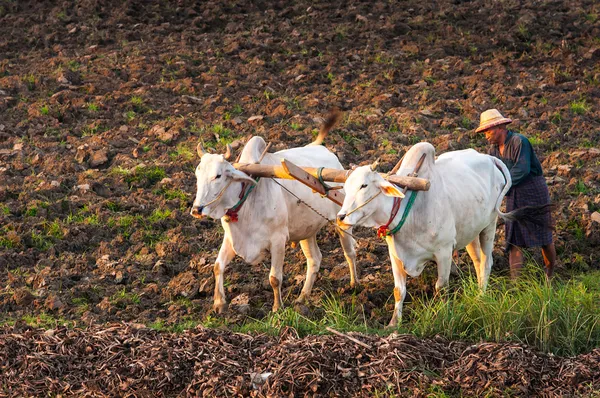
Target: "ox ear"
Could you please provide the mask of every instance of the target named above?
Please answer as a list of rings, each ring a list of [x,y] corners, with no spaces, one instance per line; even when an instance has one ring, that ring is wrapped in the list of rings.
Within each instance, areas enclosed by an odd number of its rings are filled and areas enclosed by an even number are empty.
[[[232,169],[234,170],[227,170],[227,174],[235,181],[251,183],[252,184],[256,184],[257,182],[253,179],[244,173],[236,169]]]
[[[405,196],[395,185],[385,180],[380,183],[380,188],[383,193],[387,196],[395,197],[404,198]]]

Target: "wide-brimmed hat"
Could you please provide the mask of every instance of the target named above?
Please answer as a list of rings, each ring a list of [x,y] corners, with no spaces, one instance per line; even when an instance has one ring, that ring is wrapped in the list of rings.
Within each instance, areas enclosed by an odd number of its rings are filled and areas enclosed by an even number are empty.
[[[480,124],[476,131],[478,133],[499,125],[508,124],[512,122],[512,120],[503,116],[497,109],[489,109],[480,114]]]

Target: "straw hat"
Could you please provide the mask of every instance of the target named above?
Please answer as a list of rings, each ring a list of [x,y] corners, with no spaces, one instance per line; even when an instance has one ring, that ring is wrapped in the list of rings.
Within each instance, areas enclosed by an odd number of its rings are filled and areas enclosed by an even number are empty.
[[[497,109],[489,109],[480,114],[480,124],[476,131],[478,133],[499,125],[508,124],[512,122],[512,120],[503,116]]]

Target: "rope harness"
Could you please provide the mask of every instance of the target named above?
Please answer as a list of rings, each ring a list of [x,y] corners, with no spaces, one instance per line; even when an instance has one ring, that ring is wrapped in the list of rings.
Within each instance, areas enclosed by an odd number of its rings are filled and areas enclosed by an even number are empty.
[[[322,175],[322,172],[325,167],[319,167],[317,170],[317,176],[318,180],[321,184],[324,190],[324,194],[320,195],[323,197],[326,197],[331,189],[333,188],[324,182]]]
[[[216,198],[211,201],[203,206],[204,207],[206,207],[220,200],[224,193],[226,189],[230,186],[233,181],[234,180],[230,180],[228,184],[222,189],[216,197]]]
[[[231,208],[226,212],[226,216],[228,216],[230,222],[238,222],[238,213],[244,203],[249,195],[254,189],[258,183],[260,177],[255,178],[256,184],[243,183],[242,190],[239,196],[239,201]]]
[[[390,230],[389,226],[393,220],[396,216],[401,204],[402,199],[394,197],[394,203],[391,216],[387,224],[379,227],[377,232],[377,236],[381,238],[385,238],[387,236],[391,236],[397,233],[402,227],[406,221],[408,215],[413,205],[417,195],[417,191],[413,191],[407,205],[404,210],[401,220],[397,226]]]
[[[256,184],[242,183],[242,190],[240,193],[238,202],[231,208],[227,210],[226,214],[229,218],[229,222],[238,222],[238,213],[244,203],[249,195],[254,189],[258,183],[260,177],[255,178]],[[206,207],[220,200],[227,189],[233,182],[233,180],[230,180],[214,199],[203,206]]]

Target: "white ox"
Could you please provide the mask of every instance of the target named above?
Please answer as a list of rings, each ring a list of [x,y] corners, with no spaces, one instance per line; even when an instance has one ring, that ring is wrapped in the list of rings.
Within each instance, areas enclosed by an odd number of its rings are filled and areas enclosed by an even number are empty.
[[[281,289],[285,250],[287,241],[299,242],[307,261],[306,279],[297,303],[306,300],[310,295],[322,258],[316,239],[317,232],[328,222],[306,206],[309,205],[330,220],[334,219],[340,207],[328,199],[322,197],[303,184],[294,180],[262,178],[258,183],[243,172],[237,170],[221,155],[205,153],[201,157],[201,161],[196,169],[197,191],[191,214],[198,219],[207,216],[221,221],[225,234],[214,268],[215,286],[213,308],[218,314],[225,308],[226,300],[223,284],[224,270],[237,253],[248,263],[255,264],[260,263],[268,252],[271,256],[271,266],[269,280],[274,292],[273,312],[282,306]],[[317,140],[307,146],[266,154],[260,164],[280,165],[281,159],[287,159],[300,166],[343,169],[337,157],[320,143],[333,123],[330,119],[323,128]],[[266,147],[265,141],[259,137],[252,137],[241,152],[240,163],[257,163]],[[354,240],[350,235],[341,232],[340,239],[350,271],[351,287],[356,284],[356,274]],[[257,184],[239,210],[236,222],[225,214],[239,202],[241,191]],[[297,198],[288,193],[282,186],[292,192]]]
[[[421,156],[425,153],[425,158],[417,176],[430,180],[430,190],[418,193],[401,229],[394,234],[386,237],[394,278],[395,311],[389,326],[395,327],[402,314],[402,306],[406,293],[406,278],[419,276],[427,262],[433,259],[437,264],[438,277],[435,289],[440,289],[448,282],[454,250],[466,247],[475,267],[479,288],[485,290],[492,265],[492,254],[498,214],[504,219],[516,220],[516,212],[500,213],[499,206],[512,184],[509,169],[499,160],[471,149],[444,153],[435,160],[435,149],[430,143],[420,143],[413,146],[406,154],[397,175],[406,176],[413,172]],[[338,214],[337,223],[343,229],[358,225],[373,227],[384,225],[389,222],[395,197],[403,197],[398,188],[384,179],[369,166],[358,167],[345,182],[346,195],[342,208]],[[396,227],[401,220],[413,192],[408,191],[395,217],[389,225],[389,229]]]

